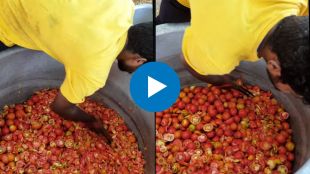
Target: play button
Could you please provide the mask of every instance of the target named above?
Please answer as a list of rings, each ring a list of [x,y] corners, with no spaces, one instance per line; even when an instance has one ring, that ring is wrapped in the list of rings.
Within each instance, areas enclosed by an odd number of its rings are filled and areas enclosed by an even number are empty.
[[[160,82],[149,76],[148,77],[148,98],[152,96],[157,93],[163,89],[167,87],[166,85]]]
[[[154,62],[150,62],[152,63],[147,63],[138,68],[133,74],[130,81],[130,93],[132,98],[137,105],[143,109],[150,112],[155,112],[164,110],[170,107],[176,100],[179,95],[180,89],[180,82],[178,77],[175,71],[171,67],[164,63]]]

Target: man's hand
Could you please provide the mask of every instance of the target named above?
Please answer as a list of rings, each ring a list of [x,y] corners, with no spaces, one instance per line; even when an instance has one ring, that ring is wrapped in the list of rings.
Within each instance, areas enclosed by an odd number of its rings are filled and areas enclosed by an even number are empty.
[[[95,121],[97,122],[92,122],[86,123],[86,126],[91,130],[98,134],[100,134],[104,136],[107,140],[107,143],[110,144],[112,143],[112,138],[108,132],[99,121]]]
[[[63,95],[59,92],[55,100],[51,105],[52,110],[62,117],[67,120],[80,122],[84,122],[90,129],[97,133],[99,133],[105,137],[108,141],[109,145],[112,141],[112,139],[108,132],[99,121],[82,110],[74,104],[69,102]]]
[[[183,54],[181,54],[181,60],[184,65],[191,74],[198,79],[207,83],[212,84],[218,86],[222,88],[232,88],[239,91],[248,96],[254,96],[254,95],[240,84],[236,83],[236,78],[235,80],[232,76],[226,75],[203,75],[199,74],[188,65],[185,60]]]

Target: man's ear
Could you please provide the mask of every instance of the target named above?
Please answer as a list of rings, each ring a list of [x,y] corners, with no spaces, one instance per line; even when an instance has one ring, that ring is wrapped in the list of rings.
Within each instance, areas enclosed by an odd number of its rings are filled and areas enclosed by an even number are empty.
[[[142,57],[138,54],[136,54],[138,53],[134,54],[134,61],[138,64],[142,64],[148,61],[147,60],[147,59]]]
[[[269,72],[273,77],[280,78],[281,76],[281,69],[280,65],[278,61],[271,59],[273,60],[268,60],[267,63],[267,68]]]
[[[283,83],[281,79],[281,68],[279,62],[276,60],[268,60],[267,64],[267,68],[270,74],[270,77],[275,87],[279,90],[286,93],[294,93],[294,92],[290,86],[290,85]]]

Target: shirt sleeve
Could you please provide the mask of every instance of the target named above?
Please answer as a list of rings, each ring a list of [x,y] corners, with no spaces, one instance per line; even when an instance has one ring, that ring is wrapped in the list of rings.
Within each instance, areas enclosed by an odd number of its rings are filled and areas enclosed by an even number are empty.
[[[83,70],[82,73],[76,71],[72,69],[66,67],[65,69],[66,73],[66,76],[64,81],[60,88],[60,90],[62,94],[69,102],[74,103],[82,103],[86,99],[84,98],[93,94],[98,90],[103,87],[108,76],[109,70],[107,71],[101,70],[104,72],[103,73],[95,75],[95,72],[90,72],[92,71],[90,68],[89,72],[85,72],[88,70]]]

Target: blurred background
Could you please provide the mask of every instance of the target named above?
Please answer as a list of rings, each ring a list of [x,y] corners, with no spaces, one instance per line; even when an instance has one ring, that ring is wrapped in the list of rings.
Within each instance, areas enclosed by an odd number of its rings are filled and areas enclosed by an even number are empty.
[[[152,0],[133,0],[136,5],[138,4],[151,3],[152,3]]]

